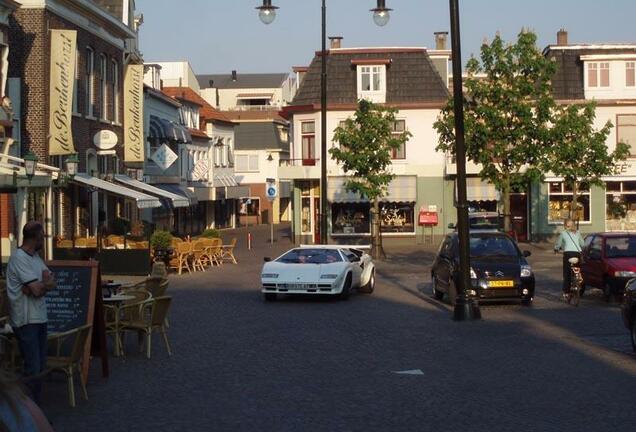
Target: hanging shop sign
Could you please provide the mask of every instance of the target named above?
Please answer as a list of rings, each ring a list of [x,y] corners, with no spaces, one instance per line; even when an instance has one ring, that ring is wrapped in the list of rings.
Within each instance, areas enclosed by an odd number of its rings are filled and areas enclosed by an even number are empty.
[[[178,155],[173,151],[165,143],[151,156],[151,160],[160,168],[164,171],[174,164],[174,162],[178,159]]]
[[[51,30],[50,90],[49,129],[49,152],[50,156],[59,155],[67,155],[76,153],[74,146],[72,132],[72,109],[76,59],[76,48],[77,32],[70,30]]]
[[[128,65],[126,69],[124,83],[124,109],[125,113],[124,120],[124,158],[125,162],[144,162],[143,103],[143,65]]]
[[[93,140],[93,144],[100,150],[109,150],[114,148],[118,143],[118,139],[117,134],[112,131],[108,130],[101,130],[94,135]]]
[[[208,181],[209,177],[209,172],[210,172],[208,160],[204,159],[200,159],[195,165],[192,171],[192,181]]]

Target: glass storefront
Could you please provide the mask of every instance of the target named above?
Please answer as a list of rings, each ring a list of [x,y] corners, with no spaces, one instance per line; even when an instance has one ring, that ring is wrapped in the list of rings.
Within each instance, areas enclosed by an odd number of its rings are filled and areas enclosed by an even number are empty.
[[[572,198],[572,190],[562,182],[549,182],[548,222],[552,224],[560,224],[570,216],[570,209]],[[577,199],[578,205],[576,212],[576,218],[580,222],[591,222],[591,204],[589,187],[582,187]]]
[[[415,203],[396,203],[389,202],[385,203],[380,203],[381,228],[381,232],[386,233],[415,233]]]
[[[370,203],[334,203],[331,205],[332,219],[332,234],[370,234]]]
[[[636,230],[636,181],[608,181],[606,184],[606,219],[605,223],[607,231],[631,231]]]

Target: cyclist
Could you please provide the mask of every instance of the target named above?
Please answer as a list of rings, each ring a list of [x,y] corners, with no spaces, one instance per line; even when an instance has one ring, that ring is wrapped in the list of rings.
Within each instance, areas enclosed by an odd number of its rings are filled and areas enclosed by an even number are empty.
[[[584,241],[581,235],[576,228],[575,222],[571,219],[566,219],[564,222],[564,229],[560,234],[554,247],[555,254],[560,250],[564,250],[563,259],[563,285],[562,289],[564,299],[569,294],[571,283],[571,273],[570,264],[568,260],[573,257],[577,257],[580,261],[581,257],[581,252],[584,246]]]

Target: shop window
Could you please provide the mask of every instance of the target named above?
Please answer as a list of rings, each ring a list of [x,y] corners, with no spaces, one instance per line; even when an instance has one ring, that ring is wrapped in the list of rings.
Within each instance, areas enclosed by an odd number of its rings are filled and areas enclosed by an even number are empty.
[[[242,198],[240,202],[240,206],[239,213],[240,215],[249,216],[260,216],[260,198],[250,197],[248,198]]]
[[[624,182],[617,181],[606,183],[606,220],[605,222],[607,231],[631,231],[636,230],[636,182]]]
[[[312,233],[312,198],[302,198],[301,207],[301,230],[302,234],[308,234]]]
[[[380,203],[381,231],[384,233],[415,233],[415,203],[396,203],[390,202],[388,203]]]
[[[353,234],[370,234],[370,203],[332,203],[331,207],[332,227],[332,234],[340,235]]]
[[[551,182],[549,189],[548,216],[548,222],[552,224],[560,224],[570,216],[570,210],[571,202],[573,197],[571,191],[568,191],[563,182]],[[578,206],[576,212],[576,218],[581,222],[591,222],[591,214],[590,195],[589,188],[586,188],[580,192],[580,194],[577,199]]]
[[[630,153],[632,156],[636,156],[636,114],[630,114],[628,115],[617,115],[616,127],[617,129],[617,141],[627,144],[630,148]]]

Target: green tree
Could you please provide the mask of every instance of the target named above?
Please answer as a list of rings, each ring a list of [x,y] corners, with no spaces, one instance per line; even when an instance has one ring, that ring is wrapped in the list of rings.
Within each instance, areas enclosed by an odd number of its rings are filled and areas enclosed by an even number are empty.
[[[522,29],[515,44],[506,44],[498,34],[490,44],[484,43],[481,48],[480,59],[472,58],[468,61],[466,69],[464,110],[465,114],[465,138],[467,158],[481,166],[480,177],[495,186],[501,194],[506,232],[511,230],[510,211],[510,193],[517,188],[525,188],[530,182],[542,179],[543,175],[541,168],[545,160],[549,143],[550,116],[555,104],[551,91],[550,80],[555,71],[555,65],[541,54],[536,45],[536,34]],[[440,136],[437,151],[455,153],[455,137],[453,107],[453,99],[450,98],[434,126]]]
[[[396,110],[377,105],[365,100],[361,100],[353,117],[348,119],[334,131],[334,141],[339,144],[331,148],[329,152],[333,159],[340,163],[345,173],[350,175],[345,183],[345,187],[348,191],[357,193],[374,204],[371,214],[372,230],[372,253],[375,258],[379,258],[381,244],[379,218],[379,201],[386,194],[388,186],[395,175],[390,171],[392,151],[398,149],[407,142],[411,135],[408,131],[397,134],[393,133],[394,127]]]
[[[572,200],[570,204],[569,218],[577,220],[576,213],[578,205],[578,199],[582,184],[603,186],[602,176],[612,175],[616,163],[626,159],[630,152],[629,146],[623,143],[618,143],[613,151],[609,152],[606,142],[613,125],[609,120],[600,130],[595,130],[594,125],[596,106],[594,102],[583,104],[577,104],[557,107],[554,112],[551,138],[553,143],[550,147],[549,156],[546,161],[545,170],[558,177],[562,177],[565,183],[572,191]]]

